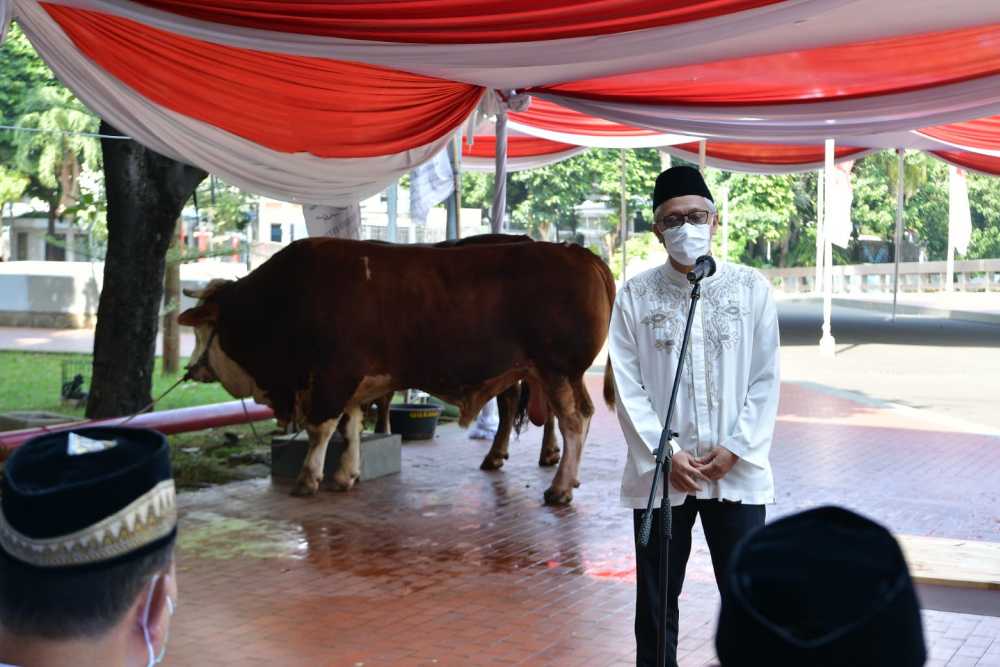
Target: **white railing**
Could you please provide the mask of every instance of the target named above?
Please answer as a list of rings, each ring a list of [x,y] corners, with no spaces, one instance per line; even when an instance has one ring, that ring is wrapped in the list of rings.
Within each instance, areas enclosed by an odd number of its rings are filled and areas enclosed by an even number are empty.
[[[889,263],[878,264],[834,265],[832,271],[834,293],[892,292],[893,288],[894,264]],[[954,262],[955,291],[1000,291],[1000,259],[964,260]],[[926,292],[943,291],[945,287],[947,265],[945,261],[907,262],[899,264],[899,291],[904,292]],[[795,267],[762,270],[778,291],[789,293],[814,292],[816,267]]]

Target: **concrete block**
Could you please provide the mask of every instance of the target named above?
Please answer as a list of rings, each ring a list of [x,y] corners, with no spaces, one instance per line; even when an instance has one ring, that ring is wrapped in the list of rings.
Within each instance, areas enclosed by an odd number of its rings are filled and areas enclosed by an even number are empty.
[[[10,431],[36,427],[57,425],[80,420],[76,417],[56,413],[36,411],[14,411],[12,412],[0,413],[0,431]]]
[[[401,472],[401,438],[397,435],[363,433],[360,448],[361,469],[360,482]],[[272,478],[284,481],[297,479],[309,447],[308,435],[303,432],[295,436],[279,436],[272,439],[271,470]],[[328,444],[324,466],[324,485],[330,483],[346,447],[346,441],[339,433],[335,433]]]

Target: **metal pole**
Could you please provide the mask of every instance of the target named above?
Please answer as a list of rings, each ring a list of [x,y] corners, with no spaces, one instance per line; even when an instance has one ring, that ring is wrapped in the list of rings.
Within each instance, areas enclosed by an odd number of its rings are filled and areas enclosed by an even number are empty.
[[[727,186],[723,188],[723,204],[722,227],[723,232],[722,243],[722,257],[723,261],[729,261],[729,188]]]
[[[453,167],[454,171],[454,189],[455,211],[455,239],[461,238],[461,215],[462,193],[461,163],[462,161],[462,133],[457,131],[453,145],[454,155]]]
[[[892,318],[895,322],[899,281],[899,267],[901,259],[902,248],[904,202],[904,189],[905,151],[901,148],[897,148],[897,155],[898,160],[897,169],[897,206],[895,235],[894,264],[893,297]]]
[[[824,234],[824,263],[824,290],[822,335],[820,341],[820,353],[825,356],[835,356],[835,341],[831,330],[832,308],[832,291],[833,277],[832,244],[827,235]],[[833,190],[834,149],[835,147],[834,140],[828,139],[825,143],[825,198],[824,225],[831,222],[831,217],[834,191]]]
[[[387,240],[394,244],[397,240],[397,219],[398,197],[398,182],[394,182],[387,188]]]
[[[506,204],[507,145],[508,137],[507,117],[506,110],[501,110],[497,116],[495,126],[496,139],[495,148],[495,174],[493,206],[491,212],[491,233],[503,233]]]
[[[824,232],[823,226],[824,222],[824,173],[821,169],[817,174],[816,222],[816,268],[813,292],[819,294],[823,288],[824,256],[823,240]]]
[[[620,218],[621,240],[622,272],[622,281],[627,280],[627,246],[628,234],[626,177],[626,156],[625,149],[620,149]]]
[[[949,187],[949,208],[947,249],[945,291],[950,292],[954,291],[955,238],[954,231],[954,227],[955,215],[953,214],[954,208],[957,204],[954,197],[956,184],[955,182],[958,177],[956,168],[952,165],[948,165]]]

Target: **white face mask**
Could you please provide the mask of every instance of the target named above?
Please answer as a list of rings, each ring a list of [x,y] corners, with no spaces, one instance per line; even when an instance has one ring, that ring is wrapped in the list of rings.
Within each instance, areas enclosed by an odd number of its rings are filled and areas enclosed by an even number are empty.
[[[148,655],[147,667],[153,667],[163,661],[165,655],[168,636],[165,635],[161,649],[158,655],[155,651],[152,642],[149,626],[149,621],[150,609],[156,584],[159,579],[160,575],[156,574],[152,579],[141,623]],[[166,600],[170,616],[174,615],[174,604],[172,599],[167,595]]]
[[[676,228],[668,229],[663,232],[664,242],[669,255],[678,263],[684,266],[693,266],[698,258],[709,253],[711,238],[711,230],[709,224],[696,225],[685,223]]]

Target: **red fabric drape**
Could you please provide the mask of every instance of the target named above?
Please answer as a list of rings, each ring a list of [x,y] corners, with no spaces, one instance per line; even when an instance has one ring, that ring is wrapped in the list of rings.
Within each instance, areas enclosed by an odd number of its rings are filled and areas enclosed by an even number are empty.
[[[1000,150],[1000,115],[986,118],[932,127],[920,130],[921,133],[933,138],[950,143],[973,148],[992,150]]]
[[[620,137],[651,136],[657,133],[650,130],[632,127],[584,114],[543,99],[535,97],[527,111],[509,114],[510,120],[541,129],[563,133],[589,136]]]
[[[765,144],[713,141],[706,142],[706,156],[712,158],[750,165],[802,165],[822,163],[825,157],[825,148],[821,145],[803,145]],[[836,145],[835,156],[838,160],[853,154],[864,152],[864,148]],[[698,154],[699,148],[698,142],[676,145],[676,149]]]
[[[389,155],[425,145],[455,129],[475,108],[483,90],[479,87],[366,65],[315,58],[282,55],[221,46],[154,29],[129,20],[58,5],[44,7],[86,56],[148,99],[171,110],[205,122],[272,149],[286,153],[307,152],[321,157],[348,158]]]
[[[1000,24],[983,27],[877,40],[846,45],[728,60],[584,80],[540,87],[535,90],[595,100],[645,104],[736,105],[788,103],[852,98],[915,90],[992,75],[1000,74]]]
[[[932,151],[931,154],[958,166],[984,173],[996,176],[1000,176],[1000,158],[974,153],[962,151]]]
[[[514,158],[535,157],[560,153],[577,148],[572,145],[540,138],[521,136],[508,136],[507,157]],[[491,158],[495,156],[496,144],[495,135],[475,136],[474,144],[470,147],[463,142],[462,154],[466,157]]]
[[[326,1],[296,2],[257,0],[138,0],[139,4],[189,17],[217,23],[275,31],[387,42],[456,44],[461,43],[496,43],[544,40],[601,35],[676,24],[715,17],[778,3],[784,0],[548,0],[542,3],[535,0],[378,0],[338,2]]]

